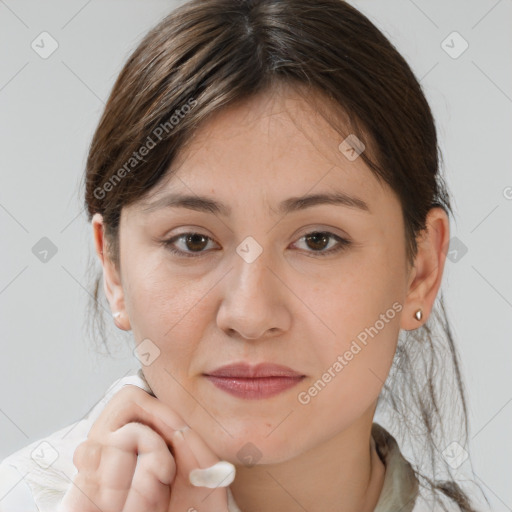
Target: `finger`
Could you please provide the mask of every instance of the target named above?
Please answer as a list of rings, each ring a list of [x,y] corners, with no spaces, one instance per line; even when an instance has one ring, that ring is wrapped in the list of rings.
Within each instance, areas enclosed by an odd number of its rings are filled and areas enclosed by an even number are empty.
[[[79,471],[74,478],[70,487],[62,500],[59,511],[66,512],[119,512],[122,508],[128,494],[129,487],[135,465],[130,454],[127,460],[122,460],[127,454],[115,448],[103,446],[101,454],[101,459],[116,457],[118,468],[115,474],[117,483],[108,482],[96,471],[91,466],[83,465],[78,465]],[[107,489],[108,495],[105,500],[105,485],[120,487],[115,489]]]
[[[170,499],[171,489],[170,485],[176,474],[176,463],[165,442],[159,435],[151,430],[151,436],[155,437],[153,448],[149,442],[146,450],[140,445],[137,465],[123,512],[139,512],[143,510],[150,510],[154,512],[167,512]],[[143,431],[149,427],[141,425]]]
[[[198,463],[197,468],[204,469],[211,468],[209,473],[197,471],[194,467],[192,470],[197,477],[195,481],[211,488],[216,487],[226,487],[231,484],[235,476],[235,467],[226,461],[222,461],[212,450],[198,433],[191,429],[185,429],[183,432],[186,440],[192,451]],[[217,467],[213,468],[214,464]]]
[[[135,461],[137,465],[143,460],[145,465],[148,459],[148,455],[154,456],[159,463],[152,466],[147,466],[150,473],[163,484],[170,485],[173,479],[176,466],[172,455],[169,451],[165,442],[159,435],[146,425],[137,422],[133,422],[125,425],[109,435],[106,441],[108,445],[128,453],[136,458]],[[112,459],[102,467],[101,463],[99,468],[107,473],[111,471],[115,473],[116,467]]]
[[[124,425],[131,422],[140,422],[150,427],[164,438],[168,445],[172,445],[171,438],[175,431],[186,426],[186,422],[173,410],[163,402],[136,386],[127,384],[112,397],[109,403],[93,425],[89,432],[88,437],[101,442],[106,432],[114,432]]]
[[[73,456],[73,465],[80,471],[96,471],[100,463],[102,445],[99,443],[91,439],[87,439],[76,446]]]
[[[76,447],[73,457],[73,462],[78,471],[73,481],[73,486],[67,496],[66,509],[71,511],[86,510],[104,511],[111,510],[111,505],[120,510],[126,499],[136,463],[136,455],[132,453],[127,453],[115,447],[103,445],[92,440],[88,439]],[[103,496],[103,489],[107,486],[111,487],[109,501],[105,504]],[[108,468],[109,460],[111,465],[116,466],[115,472]],[[106,470],[106,475],[101,474]]]
[[[96,494],[91,488],[83,485],[78,486],[77,483],[79,475],[77,475],[64,495],[56,509],[56,512],[105,512],[88,497]],[[96,485],[94,489],[97,489]]]
[[[176,479],[171,485],[171,498],[169,511],[185,510],[194,509],[200,512],[206,511],[211,512],[226,511],[228,501],[226,488],[216,486],[220,480],[226,480],[226,475],[222,478],[217,477],[216,484],[212,486],[194,486],[190,480],[190,472],[212,467],[215,474],[215,464],[232,466],[234,472],[234,466],[218,458],[201,439],[198,434],[188,428],[181,432],[177,432],[173,438],[175,450],[175,457],[177,468]],[[198,459],[202,460],[201,464]]]
[[[160,452],[152,452],[139,455],[137,464],[129,492],[122,512],[138,512],[146,510],[153,512],[167,512],[170,499],[171,488],[169,484],[164,484],[160,479],[155,477],[155,473],[154,468],[167,464],[165,459]],[[168,473],[168,480],[172,480],[171,476],[174,477],[174,471]]]
[[[199,467],[199,463],[191,447],[187,441],[188,437],[185,437],[186,432],[192,429],[188,428],[181,429],[175,432],[171,440],[173,444],[175,462],[177,467],[176,480],[180,480],[182,484],[190,486],[189,475],[191,470]],[[173,484],[173,489],[176,485],[176,481]]]
[[[97,491],[94,495],[89,495],[92,501],[105,510],[117,512],[124,509],[125,503],[129,500],[132,511],[148,509],[152,510],[158,507],[157,503],[168,503],[170,491],[169,485],[174,477],[175,467],[173,458],[164,440],[148,426],[138,423],[128,423],[116,431],[108,435],[104,442],[99,467],[92,473],[86,470],[82,476],[83,484]]]

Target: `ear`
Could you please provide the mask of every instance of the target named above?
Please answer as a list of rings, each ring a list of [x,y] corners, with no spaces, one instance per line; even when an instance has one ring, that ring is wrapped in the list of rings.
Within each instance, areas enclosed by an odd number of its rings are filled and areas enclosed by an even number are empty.
[[[91,221],[93,230],[93,234],[96,253],[103,267],[103,278],[104,292],[112,310],[113,314],[120,313],[114,319],[115,324],[122,330],[130,330],[131,328],[127,312],[125,307],[124,292],[121,281],[120,272],[116,267],[114,263],[108,256],[106,241],[104,234],[104,227],[102,215],[96,212]]]
[[[401,328],[405,330],[412,330],[421,326],[428,318],[430,314],[441,283],[450,237],[449,219],[444,209],[440,207],[434,207],[429,211],[426,221],[426,228],[417,240],[418,250],[413,267],[410,271],[408,289],[401,322]],[[418,308],[422,310],[423,317],[419,322],[414,315]]]

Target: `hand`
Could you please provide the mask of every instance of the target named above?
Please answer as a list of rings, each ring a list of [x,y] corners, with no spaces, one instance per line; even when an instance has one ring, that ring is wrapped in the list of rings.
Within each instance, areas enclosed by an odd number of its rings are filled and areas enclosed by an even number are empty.
[[[78,471],[59,507],[59,512],[228,512],[226,485],[232,482],[235,473],[217,479],[216,488],[196,487],[190,483],[189,474],[193,469],[207,468],[221,461],[198,434],[188,427],[180,416],[165,404],[135,385],[125,385],[109,401],[91,428],[86,440],[77,446],[72,460]]]

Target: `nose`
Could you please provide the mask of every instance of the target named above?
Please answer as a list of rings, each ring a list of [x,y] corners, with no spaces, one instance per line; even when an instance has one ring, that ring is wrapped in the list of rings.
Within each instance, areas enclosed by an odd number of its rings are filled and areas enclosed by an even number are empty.
[[[217,324],[227,335],[247,339],[257,339],[271,337],[281,334],[290,328],[291,316],[288,303],[291,293],[283,283],[283,279],[270,267],[264,251],[257,259],[249,263],[235,253],[234,265],[224,282],[222,292],[222,300],[217,315]]]

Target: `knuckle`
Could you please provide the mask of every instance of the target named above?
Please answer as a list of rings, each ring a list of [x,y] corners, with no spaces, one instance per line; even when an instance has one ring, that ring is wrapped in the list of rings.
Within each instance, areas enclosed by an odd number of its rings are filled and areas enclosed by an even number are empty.
[[[101,457],[102,447],[100,444],[90,439],[87,439],[79,444],[76,448],[73,455],[73,463],[79,471],[95,471],[99,466]]]
[[[112,401],[125,403],[126,402],[135,402],[141,397],[148,394],[144,390],[137,386],[133,384],[125,384],[112,396]]]
[[[176,468],[176,464],[174,458],[166,447],[165,452],[161,451],[156,453],[155,459],[154,473],[161,483],[169,485],[172,481],[175,474]]]
[[[158,433],[149,426],[141,421],[134,420],[123,425],[115,431],[110,434],[111,439],[113,439],[117,442],[121,439],[126,439],[129,437],[137,437],[139,444],[143,444],[146,449],[145,451],[150,450],[152,451],[166,449],[167,447],[166,443]]]
[[[122,421],[128,413],[135,415],[142,410],[141,404],[151,396],[148,393],[134,385],[125,385],[114,394],[105,407],[100,415],[100,418],[114,423]]]
[[[104,410],[109,410],[111,414],[121,414],[125,409],[135,407],[137,399],[133,391],[127,388],[133,388],[135,387],[126,385],[116,392],[110,400]]]
[[[142,397],[136,390],[146,393],[145,391],[132,385],[125,385],[112,396],[106,404],[98,417],[92,426],[89,432],[88,437],[99,440],[109,431],[109,426],[114,425],[118,425],[126,421],[126,417],[135,416],[140,407],[139,403]]]
[[[138,495],[142,500],[145,504],[145,509],[150,510],[160,510],[162,505],[162,498],[161,493],[154,492],[150,493],[145,492],[139,489],[135,486],[132,486],[130,491]]]

